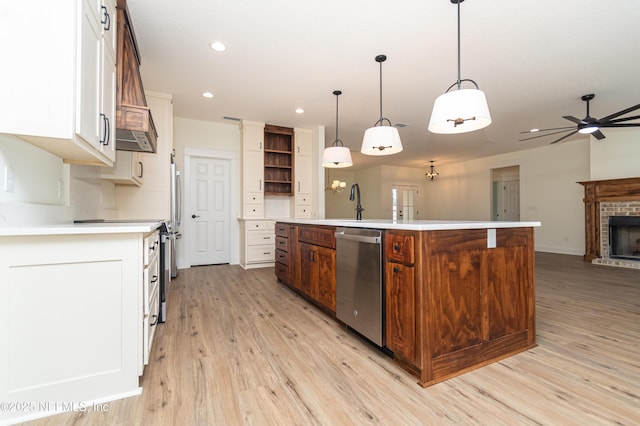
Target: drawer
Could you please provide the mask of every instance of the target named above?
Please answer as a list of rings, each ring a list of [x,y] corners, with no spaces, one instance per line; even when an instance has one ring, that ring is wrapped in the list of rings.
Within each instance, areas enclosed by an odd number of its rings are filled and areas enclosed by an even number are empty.
[[[144,245],[144,266],[148,265],[152,258],[159,252],[160,248],[160,236],[158,231],[155,231],[144,238],[143,247]]]
[[[287,284],[290,284],[289,275],[289,267],[286,265],[279,262],[275,264],[275,272],[278,279],[283,282]]]
[[[276,242],[275,246],[276,248],[285,252],[289,252],[289,242],[288,238],[280,237],[282,236],[277,236],[276,238]]]
[[[159,273],[158,256],[155,256],[152,260],[150,265],[144,269],[143,278],[143,297],[144,315],[149,314],[151,308],[151,304],[150,300],[152,295],[156,292],[159,286]]]
[[[326,227],[304,226],[298,226],[298,240],[309,243],[314,245],[326,247],[335,249],[335,227]]]
[[[298,205],[310,206],[311,204],[311,194],[305,193],[300,193],[295,195],[295,203]]]
[[[275,234],[271,231],[254,231],[252,230],[247,232],[247,243],[249,246],[260,245],[275,245]]]
[[[284,237],[287,238],[288,236],[289,229],[289,225],[285,223],[276,223],[275,228],[275,232],[276,236]]]
[[[275,247],[271,246],[248,246],[246,254],[246,263],[267,262],[275,262]]]
[[[159,317],[159,290],[153,294],[151,301],[151,310],[149,314],[144,317],[143,324],[143,358],[144,366],[148,364],[151,349]]]
[[[414,235],[404,234],[387,233],[385,236],[385,256],[387,260],[410,264],[414,264],[415,254],[415,239]]]
[[[264,217],[264,206],[262,205],[245,205],[244,210],[244,217],[249,218],[260,218]]]
[[[296,218],[311,218],[312,216],[312,211],[311,206],[305,205],[297,205],[295,209],[296,213],[295,211]]]
[[[288,265],[289,263],[289,255],[288,253],[278,249],[276,249],[275,253],[275,258],[276,262],[278,262],[284,265]]]
[[[265,220],[261,221],[255,220],[250,221],[246,221],[245,226],[247,231],[272,230],[275,230],[275,222],[271,220]]]
[[[263,204],[264,202],[264,194],[261,192],[246,192],[244,195],[244,203],[247,204]]]

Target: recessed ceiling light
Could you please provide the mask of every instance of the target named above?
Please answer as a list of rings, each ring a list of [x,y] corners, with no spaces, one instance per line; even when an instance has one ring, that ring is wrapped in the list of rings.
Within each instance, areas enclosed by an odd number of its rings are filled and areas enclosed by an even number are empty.
[[[303,114],[304,113],[304,109],[300,108],[296,108],[295,112],[299,114]]]
[[[226,46],[222,43],[217,41],[211,43],[210,46],[213,50],[219,52],[223,52],[226,50]]]
[[[538,128],[534,128],[529,131],[531,132],[537,132],[540,130]]]
[[[202,95],[203,97],[208,98],[212,98],[214,97],[213,93],[209,92],[203,92]]]

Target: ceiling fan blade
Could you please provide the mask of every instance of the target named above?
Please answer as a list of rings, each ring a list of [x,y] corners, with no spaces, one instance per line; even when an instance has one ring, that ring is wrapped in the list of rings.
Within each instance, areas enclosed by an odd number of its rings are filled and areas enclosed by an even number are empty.
[[[591,133],[591,135],[595,137],[598,140],[604,139],[605,137],[605,136],[600,130],[596,130],[596,131]]]
[[[577,124],[587,124],[586,122],[582,120],[572,116],[564,116],[562,117]]]
[[[519,133],[524,134],[534,133],[551,131],[556,130],[566,130],[575,128],[575,126],[568,126],[564,127],[550,128],[544,129],[540,129],[536,131],[530,131],[532,130],[527,131],[523,131]]]
[[[611,120],[603,121],[602,124],[615,123],[617,123],[625,121],[629,121],[633,120],[640,119],[640,115],[636,116],[634,116],[622,118],[614,119],[616,120]]]
[[[567,132],[569,130],[561,130],[556,132],[548,133],[544,134],[530,137],[522,139],[519,139],[519,141],[524,141],[538,138],[545,137],[553,135]],[[575,126],[573,126],[568,129],[575,129]]]
[[[640,104],[633,106],[615,113],[605,117],[602,118],[598,121],[604,122],[608,121],[612,119],[628,113],[635,110],[640,109]]]
[[[563,140],[573,135],[579,131],[577,129],[572,132],[550,143],[550,144],[554,144]]]
[[[640,127],[640,123],[610,123],[612,122],[608,123],[600,124],[599,127],[611,128],[626,127]]]

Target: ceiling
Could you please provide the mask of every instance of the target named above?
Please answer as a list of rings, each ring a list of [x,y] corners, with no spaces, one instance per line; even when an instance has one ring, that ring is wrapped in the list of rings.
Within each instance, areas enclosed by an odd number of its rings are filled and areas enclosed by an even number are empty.
[[[483,130],[459,135],[437,135],[426,131],[434,100],[457,80],[457,7],[448,0],[405,0],[397,1],[359,0],[181,0],[129,0],[128,5],[142,57],[141,71],[145,89],[173,94],[174,116],[232,124],[231,117],[290,127],[325,125],[327,146],[335,140],[336,99],[332,92],[339,88],[339,137],[352,151],[355,169],[381,164],[423,167],[431,160],[443,164],[542,146],[554,140],[552,136],[519,143],[520,131],[572,125],[562,115],[586,116],[582,94],[595,93],[590,115],[599,118],[640,102],[640,56],[637,45],[640,40],[640,3],[636,0],[535,0],[466,0],[461,5],[461,78],[474,79],[487,96],[493,123]],[[399,129],[405,151],[392,156],[372,157],[359,154],[364,131],[380,118],[379,65],[373,58],[384,53],[388,59],[383,64],[383,116],[407,126]],[[226,52],[215,53],[208,44],[219,40],[227,46]],[[209,100],[200,95],[207,90],[215,95]],[[304,114],[295,114],[295,108],[304,108]]]

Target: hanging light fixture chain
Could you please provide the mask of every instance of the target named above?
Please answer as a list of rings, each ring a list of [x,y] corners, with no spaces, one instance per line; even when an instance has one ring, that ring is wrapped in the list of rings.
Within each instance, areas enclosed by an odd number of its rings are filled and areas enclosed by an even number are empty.
[[[461,55],[460,50],[461,52],[460,29],[460,6],[461,0],[457,0],[457,24],[458,52],[458,81],[457,79],[458,90],[460,89],[461,81]]]
[[[380,70],[380,83],[379,81],[380,87],[380,122],[382,123],[383,118],[382,103],[382,64],[383,60],[381,60],[380,62],[379,60]]]

